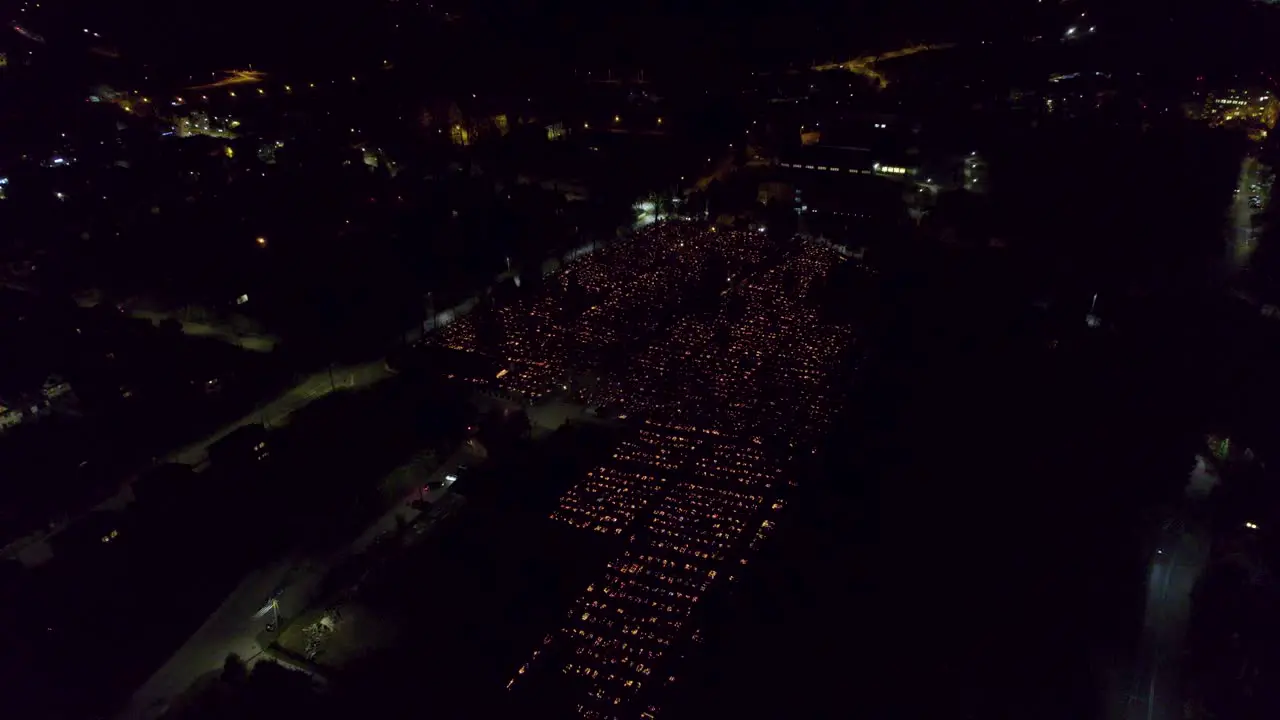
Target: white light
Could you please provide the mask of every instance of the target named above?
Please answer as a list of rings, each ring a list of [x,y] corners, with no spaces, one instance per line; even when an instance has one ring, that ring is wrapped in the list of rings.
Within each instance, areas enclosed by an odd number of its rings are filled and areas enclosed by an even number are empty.
[[[445,480],[450,483],[456,482],[458,478],[455,474],[448,474],[445,476]]]
[[[1074,35],[1077,29],[1073,26],[1067,29],[1066,34],[1068,37]]]
[[[1245,527],[1249,529],[1258,529],[1258,527],[1255,523],[1251,522],[1245,522]]]

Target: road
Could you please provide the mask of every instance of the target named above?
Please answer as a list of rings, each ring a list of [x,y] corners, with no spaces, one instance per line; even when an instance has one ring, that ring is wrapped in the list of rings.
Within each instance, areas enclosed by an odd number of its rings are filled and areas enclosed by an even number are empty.
[[[230,652],[252,662],[263,653],[257,639],[267,621],[260,613],[275,590],[283,588],[278,596],[279,612],[286,618],[299,615],[318,599],[315,594],[327,572],[347,558],[363,551],[380,535],[397,530],[397,515],[411,523],[420,513],[407,504],[419,498],[419,490],[426,482],[439,480],[462,464],[472,464],[480,461],[465,444],[429,475],[416,461],[393,472],[403,492],[387,511],[346,546],[322,558],[292,557],[282,558],[250,573],[182,646],[133,696],[128,706],[117,716],[118,720],[153,720],[162,714],[173,700],[199,678],[219,669]],[[446,487],[427,493],[426,500],[437,502],[449,491]]]
[[[1163,530],[1159,547],[1149,566],[1142,638],[1137,657],[1137,664],[1127,700],[1126,720],[1174,720],[1183,716],[1178,679],[1178,673],[1191,610],[1191,594],[1197,579],[1207,563],[1209,546],[1207,530],[1175,520],[1169,522]]]

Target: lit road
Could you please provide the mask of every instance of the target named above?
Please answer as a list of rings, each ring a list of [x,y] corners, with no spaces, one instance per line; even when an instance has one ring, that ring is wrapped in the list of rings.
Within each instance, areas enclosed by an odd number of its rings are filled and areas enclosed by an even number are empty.
[[[188,87],[187,90],[203,90],[245,84],[249,84],[262,82],[266,76],[264,72],[252,70],[231,70],[222,72],[224,77],[212,83]]]
[[[1253,226],[1253,218],[1264,211],[1268,199],[1270,188],[1262,188],[1256,191],[1252,189],[1254,185],[1260,185],[1262,173],[1258,159],[1248,155],[1242,162],[1235,195],[1228,211],[1228,234],[1226,266],[1229,277],[1234,280],[1248,267],[1257,245],[1257,235]],[[1249,198],[1254,195],[1259,195],[1262,207],[1256,208],[1251,207]]]
[[[166,457],[166,461],[186,464],[199,467],[207,458],[208,447],[240,427],[255,423],[264,423],[269,426],[285,424],[292,413],[335,390],[346,390],[367,387],[391,376],[382,360],[352,366],[335,366],[331,375],[329,371],[319,371],[304,379],[300,383],[233,423],[226,426],[214,434],[175,452]]]
[[[261,653],[256,638],[257,633],[263,629],[263,622],[251,619],[281,582],[291,581],[299,585],[315,586],[314,572],[299,573],[286,560],[278,562],[250,573],[223,603],[185,643],[134,695],[129,706],[119,717],[133,719],[154,718],[162,714],[170,702],[200,677],[220,669],[228,653],[235,653],[251,664]],[[281,596],[282,610],[295,598]]]
[[[1158,551],[1153,557],[1148,573],[1143,632],[1133,679],[1127,699],[1126,720],[1172,720],[1182,717],[1182,705],[1178,689],[1178,674],[1191,608],[1191,592],[1208,559],[1208,533],[1203,529],[1173,521],[1164,529]]]
[[[277,337],[267,334],[241,333],[224,323],[218,324],[191,321],[178,317],[174,312],[164,312],[137,307],[131,307],[126,311],[130,317],[148,320],[154,325],[166,319],[178,320],[184,334],[195,337],[203,337],[217,339],[240,348],[257,352],[271,352],[280,341]],[[103,301],[97,290],[76,295],[74,299],[80,307],[88,308],[96,306]],[[17,285],[12,285],[20,289],[24,289]]]
[[[382,534],[397,530],[397,514],[410,523],[420,514],[407,503],[419,498],[420,489],[429,481],[441,480],[459,466],[479,463],[466,444],[429,474],[416,458],[392,473],[399,500],[348,545],[323,558],[283,558],[251,572],[183,645],[133,696],[127,708],[117,716],[118,720],[153,720],[163,714],[173,700],[200,678],[221,668],[228,654],[235,653],[251,663],[263,654],[257,637],[265,630],[267,619],[260,613],[275,590],[282,589],[277,597],[280,612],[286,619],[301,614],[313,603],[325,599],[314,596],[329,569],[335,567],[345,559],[364,550]],[[436,503],[449,491],[442,488],[427,493],[426,500]]]
[[[909,46],[877,55],[864,56],[843,62],[817,65],[810,69],[818,71],[844,70],[865,76],[876,84],[880,89],[884,89],[889,83],[888,78],[875,67],[876,63],[913,55],[924,52],[949,49],[956,46],[952,42],[942,44]]]
[[[150,320],[154,325],[165,319],[177,319],[180,323],[184,334],[195,337],[205,337],[217,339],[245,350],[268,353],[273,351],[279,340],[274,336],[266,334],[240,333],[224,325],[197,322],[176,318],[169,314],[136,309],[131,309],[128,314],[132,317]]]

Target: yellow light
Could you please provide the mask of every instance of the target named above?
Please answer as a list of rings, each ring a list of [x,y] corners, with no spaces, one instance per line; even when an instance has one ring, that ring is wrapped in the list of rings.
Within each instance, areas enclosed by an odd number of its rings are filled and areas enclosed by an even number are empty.
[[[230,91],[229,93],[230,97],[236,97],[236,95],[234,91]]]
[[[660,125],[663,123],[663,119],[660,117],[658,118],[657,119],[657,124]]]
[[[284,89],[287,91],[285,92],[291,92],[291,87],[288,85],[286,85]]]
[[[256,243],[260,246],[265,246],[267,243],[266,237],[260,236],[256,238]]]
[[[619,123],[620,121],[620,116],[616,115],[614,117],[614,121],[615,123]]]

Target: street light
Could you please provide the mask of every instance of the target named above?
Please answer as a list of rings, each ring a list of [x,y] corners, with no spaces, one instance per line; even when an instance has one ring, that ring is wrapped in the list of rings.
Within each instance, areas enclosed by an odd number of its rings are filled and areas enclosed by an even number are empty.
[[[262,236],[257,236],[256,241],[257,245],[264,248],[267,244],[266,238]]]

